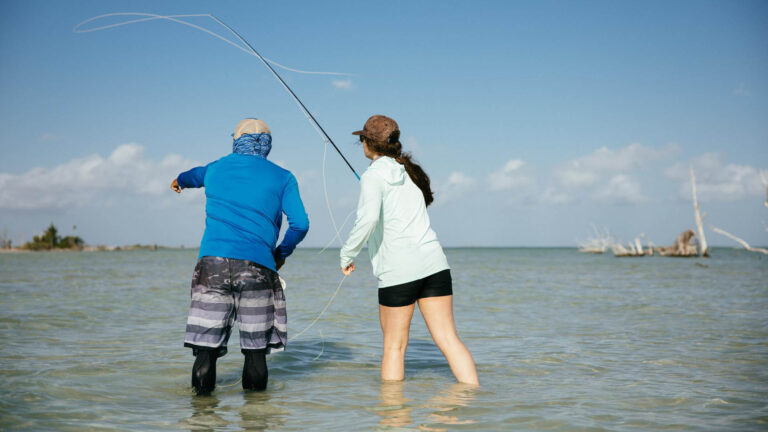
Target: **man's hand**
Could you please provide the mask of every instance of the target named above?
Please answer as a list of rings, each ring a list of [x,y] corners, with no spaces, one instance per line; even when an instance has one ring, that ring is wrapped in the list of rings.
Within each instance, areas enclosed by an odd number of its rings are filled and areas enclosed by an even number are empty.
[[[183,188],[181,188],[178,184],[177,179],[174,179],[171,184],[171,186],[170,186],[172,190],[178,193],[180,193]]]
[[[355,271],[355,267],[354,262],[352,262],[345,268],[340,269],[345,276],[349,276],[351,273]]]
[[[283,258],[275,257],[276,269],[278,272],[282,266],[283,266],[285,262],[285,258]]]

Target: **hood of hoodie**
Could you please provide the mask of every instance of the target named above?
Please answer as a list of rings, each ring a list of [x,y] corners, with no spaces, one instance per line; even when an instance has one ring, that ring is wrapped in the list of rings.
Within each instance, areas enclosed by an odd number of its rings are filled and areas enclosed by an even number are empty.
[[[392,158],[387,156],[382,156],[373,161],[368,169],[378,174],[390,185],[402,185],[405,181],[406,171],[404,166]]]

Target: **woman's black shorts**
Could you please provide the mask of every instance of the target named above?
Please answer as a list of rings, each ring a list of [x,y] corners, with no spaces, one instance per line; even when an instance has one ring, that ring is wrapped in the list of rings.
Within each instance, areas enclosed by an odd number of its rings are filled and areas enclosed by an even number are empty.
[[[452,281],[450,271],[451,270],[447,269],[421,279],[406,283],[378,289],[379,304],[383,306],[392,307],[398,307],[410,305],[422,298],[452,295]]]

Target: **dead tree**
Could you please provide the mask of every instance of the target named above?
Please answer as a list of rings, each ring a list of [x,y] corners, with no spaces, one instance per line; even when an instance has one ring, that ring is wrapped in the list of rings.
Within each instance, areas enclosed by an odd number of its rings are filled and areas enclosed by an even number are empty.
[[[693,166],[691,164],[690,169],[690,173],[692,189],[692,196],[694,208],[695,220],[699,236],[699,250],[698,252],[699,256],[708,257],[709,253],[703,227],[702,221],[704,216],[701,215],[699,205],[698,206],[696,187],[695,178]]]
[[[763,253],[768,255],[768,249],[755,247],[750,246],[746,241],[727,232],[719,228],[715,227],[710,224],[710,229],[717,233],[725,236],[735,241],[743,246],[747,251]]]
[[[698,251],[696,245],[692,244],[691,241],[695,236],[695,231],[689,229],[679,234],[672,246],[660,247],[654,248],[654,251],[658,253],[662,256],[679,257],[692,257],[697,255]]]

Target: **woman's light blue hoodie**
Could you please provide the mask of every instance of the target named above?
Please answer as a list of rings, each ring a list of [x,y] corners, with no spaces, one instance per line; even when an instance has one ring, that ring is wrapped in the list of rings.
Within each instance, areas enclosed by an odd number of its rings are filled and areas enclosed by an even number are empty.
[[[443,270],[450,268],[436,234],[431,227],[422,191],[413,182],[406,172],[404,166],[390,157],[382,156],[373,161],[361,178],[361,192],[357,210],[357,217],[348,239],[342,248],[340,254],[340,263],[342,268],[346,268],[358,254],[366,241],[374,273],[379,281],[379,287],[383,288],[420,279]]]

